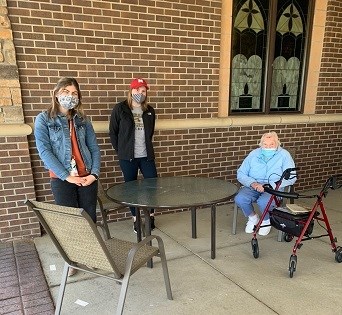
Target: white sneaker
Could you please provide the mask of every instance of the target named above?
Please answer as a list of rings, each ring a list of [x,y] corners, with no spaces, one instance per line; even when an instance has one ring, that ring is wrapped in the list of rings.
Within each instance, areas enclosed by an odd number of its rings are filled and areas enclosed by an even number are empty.
[[[262,221],[261,227],[259,228],[258,234],[262,236],[265,236],[269,234],[271,229],[271,226],[262,227],[264,225],[270,225],[270,221],[269,219],[267,220]]]
[[[245,232],[249,234],[254,232],[254,226],[258,223],[259,219],[258,215],[255,215],[251,217],[249,215],[248,220],[246,224],[245,231]]]
[[[73,276],[77,273],[77,269],[70,267],[69,268],[68,273],[68,277],[72,277]]]

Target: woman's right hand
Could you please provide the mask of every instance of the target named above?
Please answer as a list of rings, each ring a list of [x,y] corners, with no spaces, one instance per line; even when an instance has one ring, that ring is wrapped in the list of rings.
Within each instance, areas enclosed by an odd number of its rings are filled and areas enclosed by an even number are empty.
[[[81,177],[77,176],[73,176],[69,175],[66,179],[66,181],[68,181],[70,183],[77,184],[75,185],[82,186],[84,182],[85,184],[85,179]]]
[[[263,185],[257,182],[253,182],[250,186],[255,190],[261,193],[264,192],[264,188]]]

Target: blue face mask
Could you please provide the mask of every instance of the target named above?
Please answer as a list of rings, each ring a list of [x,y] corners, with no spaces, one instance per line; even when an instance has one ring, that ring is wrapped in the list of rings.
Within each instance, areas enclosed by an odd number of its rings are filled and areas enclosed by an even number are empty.
[[[262,155],[267,158],[269,158],[273,157],[276,152],[276,148],[262,148],[261,151]]]

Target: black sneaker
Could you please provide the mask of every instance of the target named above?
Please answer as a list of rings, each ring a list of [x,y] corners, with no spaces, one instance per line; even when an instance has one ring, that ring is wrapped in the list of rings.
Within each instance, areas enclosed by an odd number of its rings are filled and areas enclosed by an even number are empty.
[[[155,228],[155,220],[154,216],[150,216],[150,220],[151,230],[154,230]]]

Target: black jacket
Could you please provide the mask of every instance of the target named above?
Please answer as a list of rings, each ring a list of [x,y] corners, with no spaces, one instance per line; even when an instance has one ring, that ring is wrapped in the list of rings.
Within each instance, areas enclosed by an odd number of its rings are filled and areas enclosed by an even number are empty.
[[[126,100],[115,105],[112,111],[109,126],[109,134],[113,148],[116,150],[119,159],[128,160],[134,159],[134,150],[135,128],[134,118],[131,110],[128,105],[127,100]],[[147,156],[148,160],[153,160],[155,158],[152,140],[155,127],[155,110],[148,104],[147,110],[143,112],[142,117],[144,125],[145,137]]]

